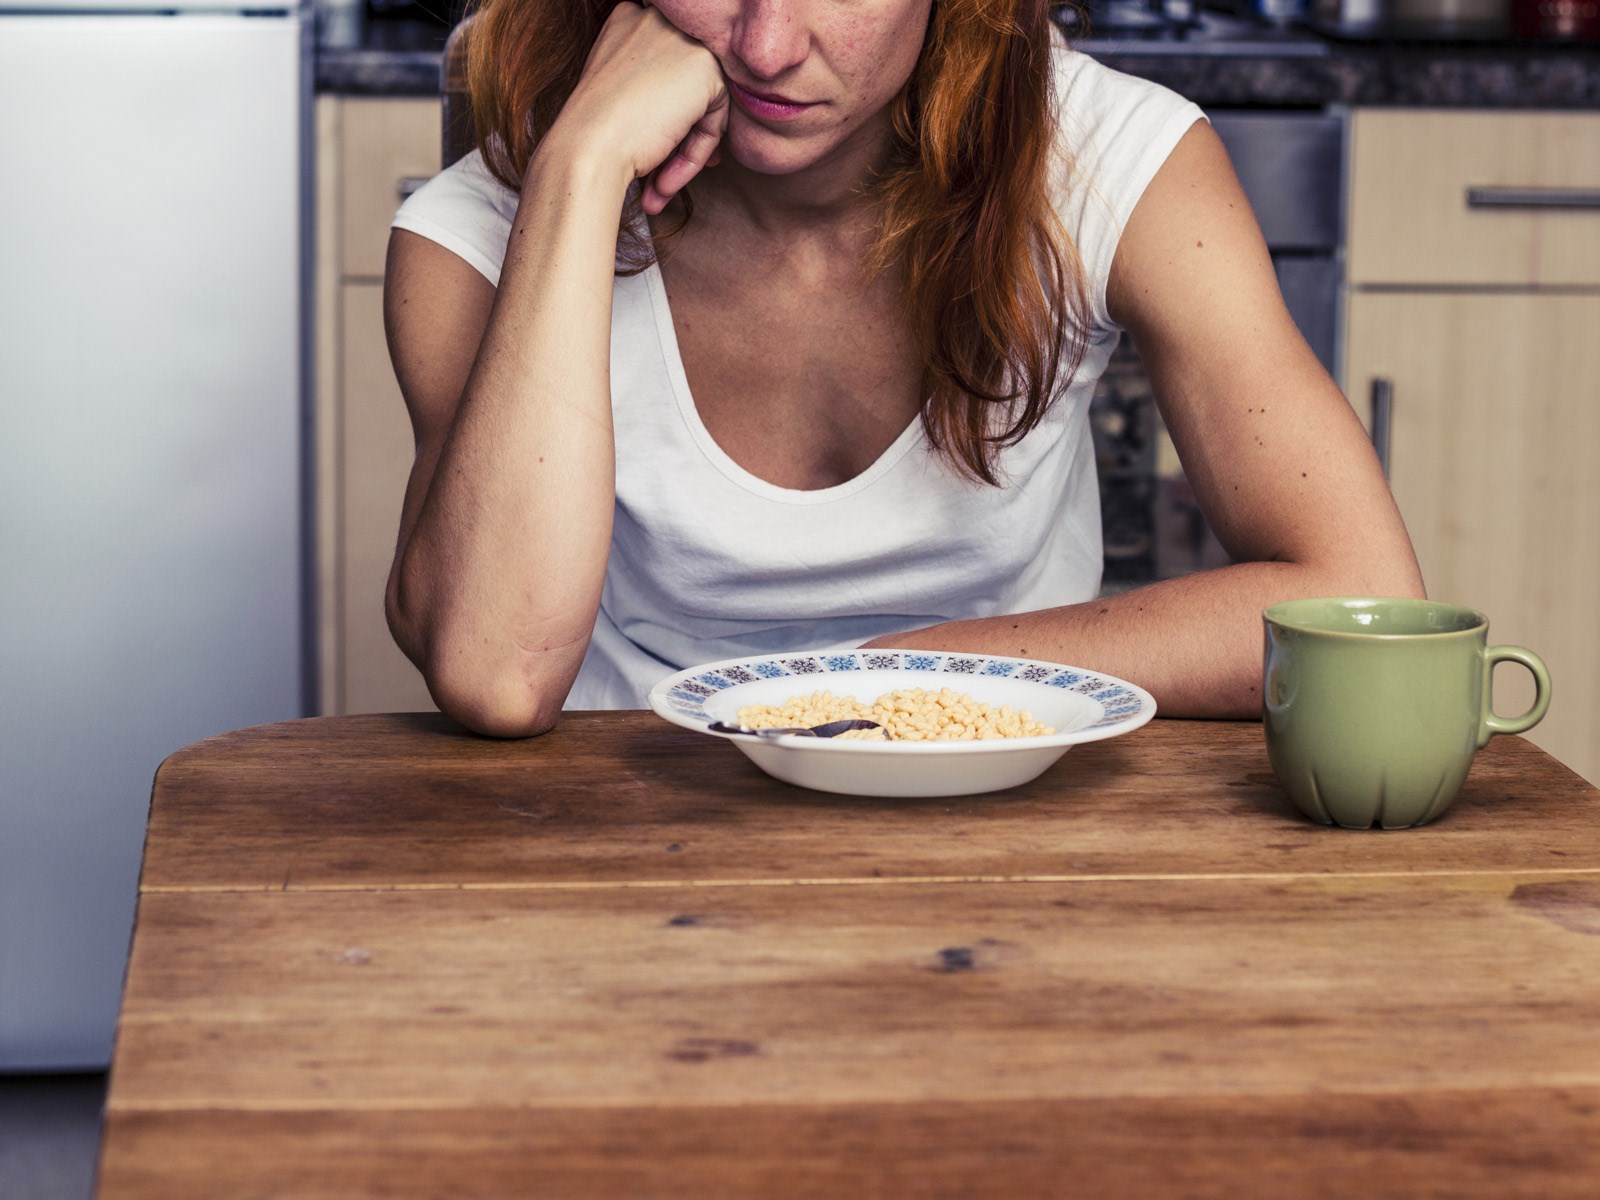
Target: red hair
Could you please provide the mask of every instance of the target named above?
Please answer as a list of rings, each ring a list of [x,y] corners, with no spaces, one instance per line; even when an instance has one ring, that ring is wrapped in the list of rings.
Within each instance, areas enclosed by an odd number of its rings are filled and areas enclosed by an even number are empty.
[[[1087,325],[1087,283],[1079,255],[1057,218],[1055,189],[1063,185],[1067,163],[1056,156],[1050,0],[935,0],[919,63],[892,107],[894,141],[886,169],[871,185],[879,206],[878,233],[866,266],[875,271],[898,269],[904,274],[903,313],[924,362],[921,417],[931,444],[960,472],[996,485],[995,454],[1031,432],[1083,358]],[[467,44],[467,68],[477,140],[489,171],[507,187],[518,191],[532,153],[578,82],[590,49],[616,0],[478,0]],[[642,270],[655,253],[633,211],[622,221],[619,260],[624,271]],[[675,229],[691,216],[685,204]]]

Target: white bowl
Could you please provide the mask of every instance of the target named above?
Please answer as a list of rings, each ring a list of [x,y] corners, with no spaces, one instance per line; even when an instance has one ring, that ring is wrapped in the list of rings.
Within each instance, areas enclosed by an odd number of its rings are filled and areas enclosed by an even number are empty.
[[[961,795],[1012,788],[1038,776],[1072,746],[1124,734],[1146,724],[1156,713],[1153,696],[1133,684],[1094,671],[1036,660],[929,651],[861,650],[780,654],[726,660],[681,671],[659,682],[649,694],[649,705],[663,718],[686,728],[730,739],[763,771],[786,782],[821,791],[870,796],[919,797]],[[897,689],[945,687],[969,694],[984,704],[1030,710],[1034,719],[1057,730],[1051,735],[982,741],[877,741],[822,739],[794,735],[764,738],[718,733],[707,728],[713,722],[737,723],[737,710],[748,705],[781,705],[791,698],[825,690],[870,705],[883,693]]]

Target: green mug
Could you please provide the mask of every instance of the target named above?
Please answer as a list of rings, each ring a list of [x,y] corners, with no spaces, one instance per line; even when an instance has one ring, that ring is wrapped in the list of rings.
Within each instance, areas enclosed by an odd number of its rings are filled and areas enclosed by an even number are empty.
[[[1495,734],[1525,732],[1545,715],[1552,691],[1548,672],[1540,657],[1518,646],[1487,646],[1488,619],[1472,609],[1432,601],[1392,598],[1321,598],[1286,602],[1265,608],[1264,723],[1267,748],[1275,774],[1296,807],[1311,819],[1350,828],[1404,828],[1432,821],[1447,809],[1465,779],[1475,753]],[[1491,701],[1493,665],[1506,660],[1522,663],[1535,677],[1538,692],[1530,711],[1515,719],[1496,716]]]

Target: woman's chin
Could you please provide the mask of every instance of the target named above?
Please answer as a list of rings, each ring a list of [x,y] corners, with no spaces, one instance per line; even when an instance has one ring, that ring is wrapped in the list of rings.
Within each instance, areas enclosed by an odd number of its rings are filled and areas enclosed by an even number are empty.
[[[822,156],[824,148],[817,145],[814,139],[781,135],[742,118],[742,114],[736,114],[722,142],[721,151],[747,170],[766,175],[788,175],[815,164]]]

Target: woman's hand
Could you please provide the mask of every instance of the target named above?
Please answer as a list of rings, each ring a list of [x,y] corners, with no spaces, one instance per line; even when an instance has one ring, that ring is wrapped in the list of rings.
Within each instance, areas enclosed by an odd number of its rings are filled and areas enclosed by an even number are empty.
[[[572,145],[603,148],[621,158],[615,165],[628,172],[627,179],[647,179],[641,201],[645,212],[654,216],[706,166],[717,162],[717,148],[728,123],[729,95],[719,62],[709,50],[674,26],[657,10],[624,0],[610,13],[587,60],[582,77],[553,128]]]

